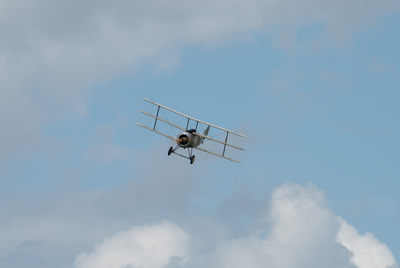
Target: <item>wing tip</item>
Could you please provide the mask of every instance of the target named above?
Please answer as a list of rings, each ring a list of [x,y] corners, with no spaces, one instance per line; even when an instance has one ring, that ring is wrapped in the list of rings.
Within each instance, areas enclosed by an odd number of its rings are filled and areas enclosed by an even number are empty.
[[[145,97],[142,97],[142,101],[143,100],[150,103],[155,104],[154,102],[149,99]]]
[[[243,138],[245,138],[247,137],[243,134],[234,132],[231,132],[231,133]]]

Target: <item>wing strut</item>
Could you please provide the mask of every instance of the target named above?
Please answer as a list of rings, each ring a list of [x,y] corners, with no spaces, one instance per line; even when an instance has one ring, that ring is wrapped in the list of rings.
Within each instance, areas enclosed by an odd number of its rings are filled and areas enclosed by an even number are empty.
[[[228,138],[228,136],[229,132],[226,132],[225,144],[224,145],[223,154],[222,154],[224,157],[227,142]]]
[[[187,131],[188,129],[190,118],[187,118],[187,122],[186,129]]]
[[[160,106],[158,106],[158,107],[155,120],[153,128],[153,130],[155,130],[158,117],[160,109]]]

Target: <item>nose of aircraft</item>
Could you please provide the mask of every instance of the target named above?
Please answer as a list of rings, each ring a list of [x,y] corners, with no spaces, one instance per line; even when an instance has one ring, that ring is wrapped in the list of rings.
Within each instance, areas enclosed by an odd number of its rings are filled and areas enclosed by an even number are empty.
[[[174,139],[178,144],[182,142],[184,140],[180,137],[175,137]]]

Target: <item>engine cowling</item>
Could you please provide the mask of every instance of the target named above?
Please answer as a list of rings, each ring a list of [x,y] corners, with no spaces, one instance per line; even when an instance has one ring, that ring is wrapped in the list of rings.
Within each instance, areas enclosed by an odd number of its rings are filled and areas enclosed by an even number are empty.
[[[191,146],[192,134],[186,131],[179,134],[176,140],[177,144],[181,147],[186,148]]]

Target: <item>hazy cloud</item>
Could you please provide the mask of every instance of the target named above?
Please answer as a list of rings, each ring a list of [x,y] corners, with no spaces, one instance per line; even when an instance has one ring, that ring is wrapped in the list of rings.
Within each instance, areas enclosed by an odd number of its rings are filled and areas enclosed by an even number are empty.
[[[166,219],[170,219],[179,222],[189,214],[188,209],[190,196],[194,191],[195,181],[192,170],[196,170],[196,174],[201,173],[198,168],[191,168],[187,165],[181,166],[179,161],[172,161],[160,166],[156,169],[152,168],[154,161],[162,163],[157,157],[165,157],[158,154],[153,155],[143,154],[143,161],[139,163],[146,172],[146,176],[140,177],[139,172],[135,172],[137,178],[133,179],[116,188],[104,189],[86,189],[76,188],[73,181],[68,181],[61,190],[57,190],[51,193],[42,193],[38,194],[26,193],[22,196],[9,197],[1,196],[0,209],[2,216],[0,220],[0,267],[7,267],[62,267],[71,267],[75,255],[79,252],[87,251],[93,245],[121,230],[125,230],[134,225],[141,225]],[[120,178],[116,175],[108,179],[113,180]]]
[[[114,126],[112,125],[105,125],[101,126],[97,126],[96,133],[92,139],[90,144],[83,154],[83,158],[86,160],[98,162],[102,163],[106,163],[121,159],[129,154],[129,150],[121,145],[115,143],[115,134],[113,130]]]

